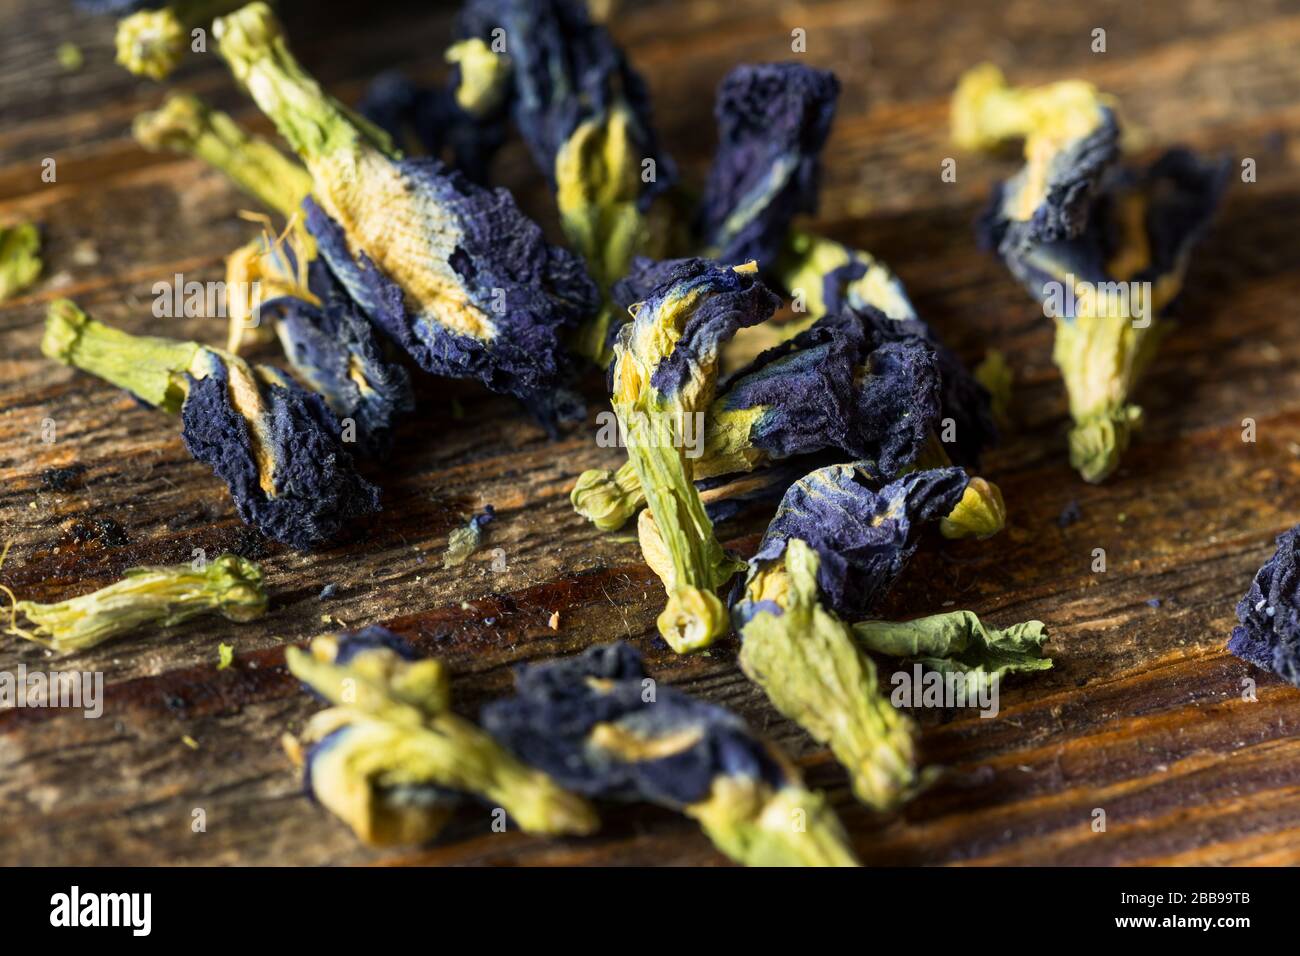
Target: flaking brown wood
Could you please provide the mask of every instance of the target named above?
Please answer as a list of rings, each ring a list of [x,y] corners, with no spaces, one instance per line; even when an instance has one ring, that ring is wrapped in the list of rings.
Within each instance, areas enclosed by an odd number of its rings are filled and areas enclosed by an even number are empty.
[[[807,62],[836,70],[845,88],[825,164],[822,230],[875,251],[899,271],[919,309],[969,361],[999,347],[1016,372],[1012,428],[984,471],[1002,486],[1011,515],[1006,533],[987,543],[927,541],[884,611],[897,618],[967,606],[998,625],[1035,616],[1049,624],[1055,669],[1005,685],[998,718],[921,711],[923,759],[950,768],[945,780],[892,817],[876,817],[853,803],[836,763],[773,710],[737,670],[734,639],[699,657],[677,658],[653,634],[663,593],[628,536],[601,535],[571,514],[566,494],[581,469],[617,464],[618,453],[594,447],[594,421],[552,443],[509,401],[464,384],[421,380],[418,413],[401,428],[393,462],[369,469],[385,486],[385,511],[351,542],[307,557],[264,542],[239,523],[221,484],[184,452],[176,421],[38,355],[43,308],[61,294],[128,329],[222,341],[216,320],[151,318],[153,282],[221,278],[221,257],[253,234],[235,213],[253,204],[200,164],[135,148],[128,123],[166,92],[112,66],[111,21],[75,15],[64,2],[0,1],[0,218],[32,217],[44,226],[46,277],[29,294],[0,308],[0,528],[13,545],[0,581],[29,598],[54,601],[109,583],[125,568],[236,548],[263,561],[274,598],[270,615],[244,626],[204,618],[165,632],[146,632],[56,663],[31,644],[0,638],[0,666],[103,670],[108,687],[103,718],[39,709],[0,711],[0,863],[714,864],[722,861],[690,822],[652,807],[608,808],[600,836],[559,842],[491,832],[487,811],[464,810],[431,848],[373,852],[307,799],[277,740],[317,709],[283,669],[283,648],[339,624],[386,623],[453,667],[456,707],[467,714],[510,687],[509,667],[622,637],[642,648],[656,677],[736,709],[798,756],[813,784],[827,788],[867,863],[1300,863],[1300,693],[1225,653],[1234,605],[1279,532],[1300,519],[1300,237],[1300,2],[1089,4],[856,0],[791,5],[761,1],[623,4],[611,27],[650,82],[665,143],[697,183],[711,154],[711,90],[735,62],[790,58],[790,30],[807,30]],[[991,57],[1018,83],[1080,75],[1117,94],[1148,152],[1176,141],[1257,160],[1258,182],[1234,185],[1213,231],[1198,253],[1179,316],[1139,395],[1148,424],[1117,475],[1100,488],[1082,484],[1065,461],[1065,398],[1050,359],[1051,329],[1007,274],[974,247],[970,224],[992,181],[1014,164],[956,153],[947,140],[947,97],[962,69]],[[437,77],[449,10],[406,3],[289,5],[293,42],[309,67],[346,99],[386,65]],[[265,129],[212,54],[190,57],[174,81]],[[498,159],[497,176],[554,232],[549,194],[517,143]],[[441,569],[448,532],[486,502],[498,509],[484,548],[458,569]],[[757,514],[724,529],[728,546],[752,550],[765,521]],[[65,39],[84,48],[86,67],[63,74],[54,50]],[[127,537],[115,546],[75,525],[111,517]],[[42,472],[75,464],[87,469],[63,491],[44,487]],[[217,672],[217,643],[235,646],[235,666]],[[1062,529],[1056,517],[1074,499],[1083,518]],[[940,161],[958,158],[957,183],[940,182]],[[1106,29],[1108,53],[1090,52],[1092,28]],[[1245,676],[1260,682],[1257,703],[1240,699]],[[1090,572],[1094,547],[1107,549],[1107,573]],[[58,182],[40,181],[43,158],[57,159]],[[603,396],[595,376],[587,389],[594,417]],[[1258,442],[1241,441],[1245,417],[1257,421]],[[1091,831],[1095,807],[1107,810],[1107,832]],[[206,832],[191,832],[194,809],[206,811]],[[55,422],[56,441],[41,442],[43,420]]]

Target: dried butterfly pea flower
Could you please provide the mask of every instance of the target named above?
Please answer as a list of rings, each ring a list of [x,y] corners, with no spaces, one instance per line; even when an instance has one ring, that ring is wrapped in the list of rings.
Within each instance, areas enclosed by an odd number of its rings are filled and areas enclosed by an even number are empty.
[[[928,345],[934,350],[940,369],[942,418],[953,421],[951,440],[943,444],[949,458],[957,463],[977,469],[982,449],[996,444],[998,436],[986,390],[930,326],[920,321],[901,283],[887,267],[869,254],[812,234],[792,230],[776,266],[780,282],[809,316],[781,327],[783,335],[797,334],[823,315],[854,309],[875,308],[893,320],[914,320]]]
[[[1209,222],[1227,181],[1228,162],[1204,162],[1187,151],[1173,149],[1143,172],[1116,171],[1092,210],[1086,231],[1072,240],[1021,246],[996,209],[980,224],[987,243],[995,246],[1009,270],[1044,307],[1057,326],[1053,356],[1066,384],[1073,423],[1069,436],[1071,463],[1087,481],[1101,481],[1114,471],[1141,421],[1141,409],[1128,399],[1171,324],[1162,314],[1181,289],[1191,250]]]
[[[1034,88],[1010,88],[996,65],[986,63],[967,72],[961,79],[952,101],[952,131],[956,144],[969,150],[992,150],[1023,138],[1026,166],[1002,188],[998,215],[1009,224],[1017,242],[1024,244],[1073,239],[1083,233],[1106,172],[1120,157],[1120,133],[1112,99],[1099,93],[1093,85],[1080,81],[1065,81]]]
[[[918,544],[921,525],[952,511],[961,499],[969,479],[957,468],[913,472],[883,487],[860,465],[834,465],[812,472],[789,489],[749,566],[748,577],[731,606],[733,621],[742,638],[740,663],[747,675],[764,689],[776,708],[828,746],[848,771],[855,794],[865,803],[880,810],[896,806],[925,782],[914,768],[913,724],[879,693],[875,666],[856,644],[848,623],[867,617],[903,569]]]
[[[16,295],[34,283],[41,273],[43,265],[40,255],[41,242],[39,229],[33,223],[23,223],[0,228],[0,303]]]
[[[741,65],[730,72],[720,84],[715,106],[720,141],[697,213],[696,230],[709,256],[727,265],[756,260],[765,271],[774,267],[795,215],[816,212],[820,154],[830,129],[840,85],[834,74],[792,63]]]
[[[267,141],[249,134],[225,114],[208,108],[194,96],[178,95],[169,99],[159,111],[138,116],[134,125],[136,139],[150,149],[166,148],[201,158],[291,223],[278,241],[265,234],[227,257],[226,287],[229,318],[228,350],[236,354],[245,343],[278,334],[291,369],[313,390],[321,394],[339,419],[353,422],[362,454],[384,456],[391,446],[391,433],[397,418],[415,407],[407,370],[388,358],[379,336],[317,255],[315,241],[302,225],[300,206],[312,187],[310,173]]]
[[[1275,554],[1257,571],[1249,589],[1235,608],[1240,624],[1233,629],[1227,648],[1238,657],[1260,668],[1272,671],[1300,689],[1300,603],[1296,600],[1300,591],[1300,566],[1297,559],[1300,548],[1300,528],[1294,528],[1278,536]]]
[[[758,281],[754,264],[728,269],[697,259],[674,262],[665,279],[634,311],[634,319],[619,330],[610,376],[613,407],[626,438],[627,450],[669,555],[668,574],[661,575],[668,593],[668,604],[657,620],[660,633],[679,652],[704,648],[726,628],[725,612],[714,592],[738,570],[738,564],[722,551],[693,482],[693,464],[682,445],[685,426],[708,409],[714,397],[721,346],[740,328],[764,321],[774,312],[780,301]]]
[[[314,639],[308,652],[292,647],[285,652],[290,671],[332,706],[310,718],[300,740],[286,739],[286,750],[304,765],[307,792],[351,827],[362,841],[375,845],[417,844],[434,838],[454,808],[469,795],[505,809],[525,832],[590,834],[599,823],[588,802],[560,788],[547,774],[524,766],[482,730],[449,710],[449,676],[439,660],[412,660],[404,641],[382,628],[372,627],[356,632]]]
[[[692,467],[696,479],[752,470],[770,462],[835,448],[858,460],[870,460],[872,473],[891,478],[916,461],[939,417],[939,376],[934,355],[917,323],[895,322],[870,307],[825,317],[797,337],[761,354],[722,385],[705,418],[703,451]],[[571,496],[576,510],[605,530],[618,528],[645,503],[634,468],[630,462],[616,472],[592,471],[582,474]]]
[[[240,624],[264,615],[269,603],[260,566],[233,554],[222,554],[198,571],[190,564],[135,568],[127,570],[122,580],[96,591],[52,605],[17,599],[4,587],[14,604],[8,633],[31,640],[61,654],[87,649],[146,625],[172,626],[203,614],[215,613]],[[25,617],[30,626],[18,627],[17,615]]]
[[[884,485],[863,463],[826,466],[809,474],[789,488],[750,565],[750,581],[755,580],[756,568],[779,559],[789,539],[802,539],[820,555],[818,585],[828,608],[849,620],[865,619],[888,590],[916,549],[922,525],[950,514],[961,504],[970,480],[962,470],[954,467],[912,472]]]
[[[183,439],[192,456],[210,466],[228,485],[241,518],[269,536],[300,549],[314,548],[337,536],[350,519],[379,511],[379,490],[355,472],[352,459],[340,441],[341,428],[321,397],[302,388],[280,371],[268,366],[252,367],[235,355],[192,342],[128,334],[90,319],[72,302],[62,299],[49,306],[42,352],[48,357],[94,374],[132,393],[142,401],[183,417]]]
[[[710,254],[727,263],[753,258],[793,297],[796,311],[806,313],[808,318],[783,325],[778,334],[789,336],[802,332],[824,315],[873,306],[894,320],[918,318],[898,278],[870,254],[791,227],[795,214],[816,210],[820,153],[832,122],[839,87],[834,75],[793,64],[740,66],[722,82],[716,107],[721,140],[697,223]],[[988,398],[958,359],[927,329],[929,341],[941,360],[944,416],[957,426],[951,444],[954,460],[976,468],[982,448],[996,442],[996,432],[988,408]]]
[[[1086,83],[1070,81],[1033,89],[1009,89],[994,66],[974,69],[960,85],[953,103],[954,131],[960,143],[982,149],[1023,136],[1027,163],[1020,173],[999,186],[978,227],[982,244],[994,248],[1012,273],[1056,321],[1054,357],[1066,382],[1074,424],[1069,437],[1071,462],[1087,481],[1100,481],[1113,472],[1141,420],[1141,409],[1127,400],[1168,325],[1159,314],[1179,291],[1192,246],[1204,230],[1226,183],[1227,162],[1204,162],[1184,150],[1172,150],[1143,173],[1119,169],[1119,127],[1111,100]]]
[[[468,0],[460,16],[457,33],[464,40],[478,39],[491,53],[502,40],[510,56],[512,89],[507,96],[512,117],[535,161],[554,188],[563,227],[570,244],[580,252],[606,299],[603,309],[583,325],[575,342],[576,350],[602,365],[608,364],[610,325],[623,319],[609,304],[608,293],[637,253],[661,257],[666,251],[669,213],[664,203],[654,203],[677,179],[673,162],[660,148],[652,125],[648,89],[603,26],[591,23],[583,3],[572,0]],[[464,77],[467,60],[459,62]]]
[[[624,643],[592,647],[577,657],[516,668],[516,697],[492,701],[480,715],[485,729],[521,759],[550,773],[564,787],[590,797],[625,801],[642,800],[674,809],[696,820],[719,849],[738,862],[749,865],[856,866],[843,829],[822,794],[807,790],[795,766],[771,744],[757,736],[735,713],[648,680],[638,652]]]
[[[1048,636],[1042,621],[1029,621],[998,629],[987,626],[972,611],[953,611],[904,622],[866,621],[852,624],[852,635],[868,650],[892,657],[902,657],[938,672],[964,674],[978,691],[1009,673],[1037,671],[1051,668],[1052,660],[1043,656],[1042,647]]]
[[[539,227],[522,215],[508,191],[485,191],[435,160],[395,159],[387,135],[325,94],[292,58],[278,23],[263,3],[254,3],[215,23],[220,49],[236,75],[304,161],[313,177],[313,193],[304,203],[306,223],[326,261],[352,298],[429,373],[480,379],[491,389],[517,396],[546,423],[573,411],[574,395],[561,387],[570,371],[561,343],[570,326],[597,308],[598,293],[576,256],[547,244]]]
[[[900,281],[885,265],[866,252],[797,229],[790,232],[776,267],[779,282],[793,296],[797,311],[805,311],[808,317],[780,326],[780,334],[790,337],[803,331],[822,316],[851,309],[875,308],[893,320],[915,320],[930,347],[934,350],[940,369],[942,418],[952,420],[951,438],[944,442],[945,454],[954,462],[977,469],[982,450],[997,443],[998,437],[987,391],[931,328],[920,321]]]
[[[190,45],[192,31],[206,26],[215,18],[243,6],[243,0],[173,0],[157,9],[141,10],[119,21],[115,39],[116,61],[131,73],[157,80],[165,79],[176,69]]]

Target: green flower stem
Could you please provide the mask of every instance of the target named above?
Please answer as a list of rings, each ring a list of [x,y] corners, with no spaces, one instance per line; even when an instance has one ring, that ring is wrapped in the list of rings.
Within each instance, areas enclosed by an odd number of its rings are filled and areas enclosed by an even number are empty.
[[[750,599],[774,600],[783,610],[779,614],[760,608],[742,628],[740,663],[745,673],[762,688],[777,709],[830,749],[848,772],[853,792],[862,803],[882,811],[895,808],[929,780],[929,774],[918,774],[915,765],[914,725],[910,718],[894,708],[880,692],[874,662],[859,649],[848,627],[819,603],[816,577],[819,557],[804,541],[790,538],[782,561],[750,582]]]
[[[247,622],[266,613],[268,600],[259,566],[233,554],[223,554],[199,571],[186,564],[164,567],[144,567],[128,570],[122,580],[97,591],[55,604],[44,604],[23,600],[14,602],[14,615],[7,632],[37,642],[61,654],[89,648],[146,625],[172,626],[204,613],[217,613],[234,622]],[[30,621],[30,629],[17,626],[18,614]]]
[[[964,610],[939,614],[904,622],[872,621],[857,623],[852,626],[852,634],[865,649],[892,657],[903,657],[940,672],[958,672],[974,676],[984,684],[1011,672],[1034,671],[1052,668],[1052,660],[1043,656],[1042,646],[1048,636],[1042,622],[1033,620],[998,629],[987,626],[973,612]]]
[[[221,54],[227,61],[233,74],[308,166],[319,185],[318,164],[336,155],[358,160],[371,148],[392,159],[398,155],[387,134],[324,92],[317,82],[299,66],[289,49],[282,28],[269,7],[259,0],[215,21],[214,28]]]
[[[671,413],[662,407],[639,415],[637,406],[615,401],[615,410],[627,431],[628,455],[643,488],[659,539],[656,543],[642,534],[642,545],[648,561],[664,581],[669,601],[657,621],[660,633],[679,654],[705,648],[727,630],[727,614],[715,591],[744,566],[727,555],[718,542],[693,480],[688,461],[675,445]],[[662,556],[652,556],[662,546]]]
[[[126,333],[89,318],[72,301],[64,299],[52,303],[48,310],[41,352],[47,357],[90,373],[130,392],[147,403],[173,414],[179,413],[188,391],[185,372],[199,372],[201,354],[207,349],[197,343]]]
[[[299,212],[302,201],[311,191],[311,176],[304,168],[268,141],[247,132],[225,113],[211,109],[195,96],[180,93],[169,98],[159,110],[138,115],[133,125],[135,138],[146,148],[155,151],[165,149],[197,157],[224,174],[238,186],[265,206],[279,213],[287,219]]]
[[[786,786],[774,792],[767,786],[753,781],[724,777],[715,781],[709,800],[685,808],[684,813],[697,821],[720,851],[745,866],[850,867],[859,866],[841,824],[823,795],[797,786]]]

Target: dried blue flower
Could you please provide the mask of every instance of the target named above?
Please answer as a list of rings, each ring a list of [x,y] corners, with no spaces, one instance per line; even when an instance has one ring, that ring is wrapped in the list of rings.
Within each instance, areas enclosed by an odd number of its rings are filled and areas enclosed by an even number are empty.
[[[715,107],[720,140],[698,211],[695,229],[709,256],[729,265],[755,260],[766,273],[774,267],[796,214],[816,212],[819,183],[819,156],[830,129],[840,85],[834,74],[793,63],[738,66],[726,76],[719,87]]]
[[[990,395],[930,326],[920,321],[899,279],[882,263],[869,253],[795,229],[789,235],[775,268],[780,282],[792,296],[798,309],[808,316],[782,327],[783,334],[792,335],[805,329],[822,316],[852,309],[874,308],[894,320],[915,320],[910,329],[922,335],[937,357],[940,374],[941,419],[951,420],[951,427],[940,428],[944,452],[951,461],[977,469],[982,451],[997,443],[998,434],[992,413]]]
[[[647,88],[603,26],[591,22],[584,4],[575,0],[470,0],[461,11],[457,32],[462,41],[477,40],[488,50],[509,58],[512,89],[507,97],[512,116],[538,167],[552,183],[566,236],[583,257],[603,293],[625,273],[635,254],[663,255],[667,233],[666,209],[653,201],[673,184],[676,174],[672,161],[660,149],[652,126]],[[608,361],[608,327],[623,318],[607,305],[583,327],[575,343],[578,351],[603,365]]]
[[[847,771],[854,795],[868,806],[885,811],[894,808],[927,782],[928,776],[915,771],[915,724],[881,694],[874,662],[859,647],[845,622],[823,605],[817,583],[820,555],[801,539],[791,538],[779,558],[762,566],[753,563],[743,599],[734,608],[742,641],[739,663],[747,676],[762,688],[777,709],[809,733],[813,739],[828,746]]]
[[[1169,325],[1162,314],[1180,290],[1192,247],[1208,224],[1227,182],[1228,161],[1204,162],[1185,150],[1171,150],[1144,172],[1118,169],[1118,126],[1108,100],[1089,85],[1072,81],[1029,90],[1007,89],[995,67],[972,70],[954,98],[954,125],[962,143],[984,147],[1024,136],[1026,164],[1021,173],[999,186],[977,228],[982,244],[995,251],[1056,323],[1054,358],[1065,380],[1073,423],[1069,438],[1071,463],[1087,481],[1101,481],[1114,471],[1141,421],[1141,409],[1128,400]]]
[[[302,388],[277,369],[267,366],[252,367],[234,355],[192,342],[130,335],[89,319],[74,303],[62,299],[50,305],[41,349],[46,356],[104,378],[147,403],[183,416],[182,436],[192,456],[206,463],[227,483],[241,518],[271,537],[303,550],[319,546],[338,536],[351,519],[379,511],[379,490],[355,472],[351,456],[341,442],[341,427],[321,397]]]
[[[835,448],[858,460],[868,460],[874,474],[893,477],[916,460],[938,418],[940,381],[935,357],[920,323],[894,321],[869,307],[826,317],[795,338],[765,352],[723,384],[712,415],[721,430],[744,432],[742,444],[762,454],[760,460],[774,460]]]
[[[912,472],[883,486],[866,464],[832,465],[813,472],[789,488],[750,565],[751,578],[765,563],[779,560],[790,538],[803,539],[820,557],[817,581],[827,607],[851,621],[867,617],[896,580],[918,545],[922,525],[950,514],[960,504],[970,479],[957,467]],[[743,603],[736,609],[742,624],[750,610]]]
[[[574,396],[562,386],[570,371],[561,342],[579,318],[597,309],[598,292],[575,255],[546,243],[539,226],[526,218],[506,190],[486,191],[435,160],[397,160],[385,134],[326,95],[292,58],[278,23],[263,3],[254,3],[215,23],[222,55],[313,174],[313,193],[304,203],[306,223],[322,255],[355,302],[427,372],[479,379],[492,389],[517,396],[546,423],[573,411]]]
[[[620,328],[610,375],[614,410],[625,434],[628,453],[658,529],[659,547],[645,556],[664,582],[670,598],[658,621],[660,633],[680,652],[705,647],[725,629],[725,611],[714,593],[739,567],[721,549],[693,482],[693,460],[686,456],[683,435],[686,425],[700,420],[714,399],[721,348],[741,327],[756,325],[772,315],[780,301],[758,281],[754,265],[725,269],[700,259],[675,261],[663,282],[635,307],[634,320]]]
[[[873,307],[892,319],[914,320],[918,317],[899,279],[871,254],[790,226],[796,214],[816,211],[819,157],[832,121],[839,87],[834,75],[792,63],[737,67],[723,82],[716,107],[721,141],[696,225],[709,254],[726,263],[753,258],[792,298],[795,310],[807,316],[781,328],[780,334],[794,336],[825,315]],[[930,329],[923,329],[941,369],[943,418],[952,420],[941,436],[952,461],[977,468],[981,449],[995,443],[997,436],[984,389]],[[653,277],[652,270],[638,262],[624,288],[615,290],[620,304],[638,300],[636,295]]]
[[[324,397],[331,408],[366,456],[387,454],[396,417],[413,409],[414,401],[406,369],[388,358],[376,330],[355,306],[317,254],[314,241],[301,225],[300,206],[312,186],[309,172],[266,140],[247,133],[226,114],[208,108],[196,96],[174,95],[158,111],[138,115],[133,126],[136,139],[149,150],[168,149],[200,157],[291,223],[282,238],[273,241],[268,234],[242,247],[227,258],[228,350],[236,354],[244,342],[272,329],[260,320],[272,317],[289,365],[299,378]]]
[[[735,713],[648,680],[639,654],[627,644],[619,643],[590,648],[578,657],[516,668],[517,696],[488,703],[481,716],[484,728],[524,761],[551,774],[559,784],[588,797],[629,801],[642,800],[675,809],[698,821],[715,845],[738,862],[753,865],[855,865],[842,828],[824,797],[806,789],[795,766],[771,744],[755,735]]]
[[[404,641],[384,628],[370,627],[361,631],[314,639],[308,653],[292,646],[285,653],[289,669],[318,697],[334,705],[312,717],[299,740],[288,736],[283,742],[291,758],[304,768],[306,792],[349,825],[362,841],[375,845],[416,844],[433,839],[456,805],[472,794],[492,806],[502,806],[524,831],[539,833],[590,833],[598,826],[594,811],[586,801],[560,788],[545,774],[522,765],[486,733],[449,710],[450,686],[446,669],[438,660],[414,660]]]
[[[848,772],[855,795],[867,805],[888,810],[926,784],[929,775],[915,771],[913,722],[893,708],[880,692],[875,667],[849,626],[869,615],[902,571],[918,544],[921,525],[939,517],[969,523],[962,511],[978,511],[985,492],[971,490],[981,479],[969,479],[958,467],[913,472],[883,486],[860,464],[823,467],[792,485],[750,563],[747,579],[733,597],[732,617],[742,639],[740,662],[745,673],[763,688],[776,708],[830,748]],[[965,633],[943,628],[927,646],[937,660],[977,646],[983,631],[969,632]],[[975,654],[974,665],[962,660],[966,670],[993,659]]]
[[[1257,571],[1249,589],[1237,606],[1236,611],[1240,624],[1234,628],[1227,646],[1230,652],[1256,666],[1275,673],[1300,689],[1300,537],[1300,526],[1278,536],[1275,554]]]
[[[869,307],[826,317],[795,338],[765,352],[724,382],[706,414],[702,455],[692,463],[696,479],[748,471],[776,461],[835,448],[856,460],[869,460],[873,474],[891,478],[917,460],[938,423],[940,381],[935,356],[919,323],[893,321]],[[645,502],[631,462],[614,472],[594,471],[583,473],[571,496],[576,510],[607,531],[621,526]]]

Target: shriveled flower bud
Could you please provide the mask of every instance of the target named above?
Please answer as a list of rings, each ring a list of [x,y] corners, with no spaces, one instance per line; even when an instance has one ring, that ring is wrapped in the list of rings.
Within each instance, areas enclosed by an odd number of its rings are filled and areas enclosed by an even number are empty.
[[[350,519],[379,511],[379,489],[355,472],[352,458],[342,442],[342,428],[319,395],[307,391],[270,365],[253,367],[237,356],[193,342],[125,333],[88,318],[73,302],[61,299],[49,307],[42,350],[47,357],[89,372],[131,392],[142,401],[183,417],[182,437],[193,457],[208,464],[227,484],[241,517],[268,535],[300,549],[316,548],[338,535]]]

